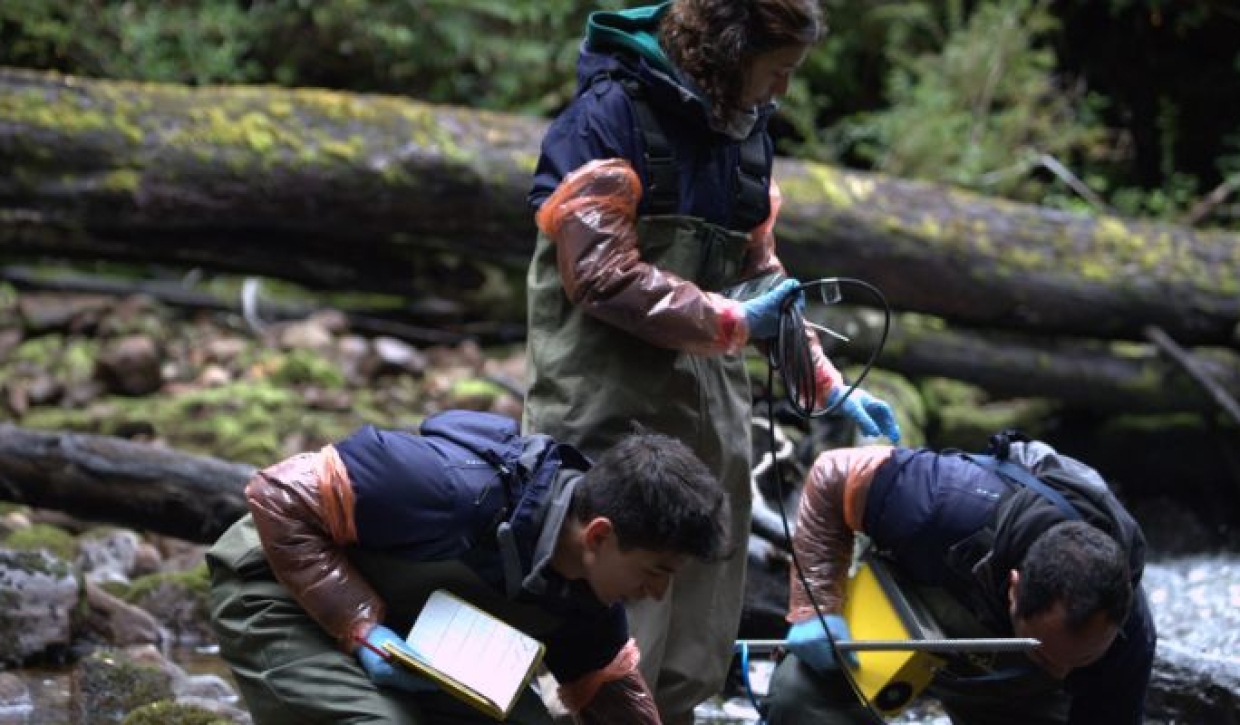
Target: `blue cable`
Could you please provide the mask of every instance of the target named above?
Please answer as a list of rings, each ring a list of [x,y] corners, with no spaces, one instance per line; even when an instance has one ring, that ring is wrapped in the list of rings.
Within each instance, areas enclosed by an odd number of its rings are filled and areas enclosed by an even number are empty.
[[[741,678],[748,698],[759,718],[757,722],[758,725],[765,725],[765,720],[762,716],[758,701],[751,686],[749,674],[749,651],[748,642],[740,641],[735,643],[740,655]]]

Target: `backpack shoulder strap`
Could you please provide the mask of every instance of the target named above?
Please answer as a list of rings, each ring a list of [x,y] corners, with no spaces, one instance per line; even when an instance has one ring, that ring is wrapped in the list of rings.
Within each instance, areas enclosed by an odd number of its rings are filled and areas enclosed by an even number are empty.
[[[739,161],[736,168],[734,181],[736,192],[732,214],[734,225],[737,229],[747,230],[757,226],[767,219],[770,213],[768,166],[764,134],[755,132],[742,142],[739,149]]]
[[[644,159],[648,176],[647,187],[642,193],[649,203],[649,214],[673,214],[679,209],[679,180],[674,151],[644,92],[638,83],[631,81],[621,81],[622,85],[632,102],[638,123],[643,136],[645,148]]]
[[[961,453],[962,457],[995,472],[1010,481],[1033,490],[1051,502],[1070,520],[1081,520],[1082,516],[1061,493],[1021,466],[990,455],[985,455]]]

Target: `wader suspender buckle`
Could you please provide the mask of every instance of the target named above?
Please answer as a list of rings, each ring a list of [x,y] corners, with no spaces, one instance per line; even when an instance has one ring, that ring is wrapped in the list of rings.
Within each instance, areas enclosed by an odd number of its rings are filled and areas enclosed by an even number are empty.
[[[517,506],[515,472],[494,450],[487,449],[480,452],[481,457],[495,468],[503,488],[507,504],[497,515],[498,522],[495,524],[494,533],[504,578],[506,594],[511,599],[519,593],[522,579],[520,558],[510,518]]]
[[[632,100],[645,144],[644,158],[648,177],[648,187],[643,191],[649,202],[649,214],[675,214],[679,206],[678,173],[674,154],[670,144],[642,91],[635,83],[623,83],[624,87]]]
[[[734,181],[736,191],[732,214],[733,228],[745,231],[752,229],[766,220],[770,213],[768,188],[769,182],[766,175],[767,163],[763,134],[753,132],[739,147],[739,162],[735,170]]]
[[[644,160],[646,165],[648,187],[643,192],[648,202],[649,214],[675,214],[679,208],[679,175],[673,149],[641,86],[633,80],[625,80],[622,84],[633,103],[636,116],[645,144]],[[734,193],[730,229],[747,231],[762,223],[769,216],[768,165],[763,133],[754,132],[740,144],[738,163],[734,171]]]

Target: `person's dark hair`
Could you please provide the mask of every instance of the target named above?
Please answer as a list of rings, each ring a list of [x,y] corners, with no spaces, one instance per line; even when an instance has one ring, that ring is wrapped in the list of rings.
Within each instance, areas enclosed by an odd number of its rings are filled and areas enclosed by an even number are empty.
[[[1068,629],[1079,629],[1097,612],[1103,612],[1109,621],[1121,624],[1127,617],[1133,594],[1127,557],[1114,539],[1096,527],[1081,521],[1066,521],[1052,526],[1037,538],[1027,552],[1019,568],[1020,576],[1016,591],[1016,616],[1026,618],[1048,610],[1057,602],[1063,602]]]
[[[659,32],[661,46],[675,65],[696,83],[709,100],[715,121],[725,121],[729,114],[738,109],[747,65],[755,55],[789,46],[815,44],[826,31],[817,0],[675,0],[661,21]]]
[[[630,435],[601,455],[576,486],[570,512],[577,520],[585,522],[600,515],[612,521],[619,548],[627,551],[635,549],[686,554],[708,561],[716,560],[728,554],[729,505],[722,487],[706,467],[684,443],[664,435],[641,433]]]

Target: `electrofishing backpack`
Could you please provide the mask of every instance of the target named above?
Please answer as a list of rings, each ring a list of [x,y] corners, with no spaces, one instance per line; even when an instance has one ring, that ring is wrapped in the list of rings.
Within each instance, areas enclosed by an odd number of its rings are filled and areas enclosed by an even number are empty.
[[[1123,550],[1127,551],[1134,585],[1139,582],[1143,571],[1145,542],[1139,525],[1116,498],[1103,477],[1092,467],[1075,458],[1061,453],[1045,442],[1032,439],[1017,430],[1007,429],[990,436],[987,451],[982,454],[960,454],[967,459],[993,471],[1011,483],[1032,490],[1050,502],[1069,520],[1085,520],[1103,530],[1117,541]],[[1070,499],[1078,501],[1075,506]]]
[[[504,416],[476,411],[456,410],[439,414],[427,419],[420,428],[421,436],[443,440],[441,449],[452,458],[472,467],[480,459],[492,467],[495,475],[494,488],[501,497],[490,518],[479,533],[473,553],[478,553],[479,547],[493,543],[498,551],[505,593],[513,598],[520,590],[524,573],[530,570],[543,516],[556,477],[564,466],[584,472],[592,466],[591,462],[575,448],[544,435],[521,436],[516,422]],[[484,497],[492,493],[494,489],[484,489],[479,493]],[[476,561],[478,557],[465,557]]]
[[[584,472],[592,463],[576,449],[544,435],[521,436],[517,422],[505,416],[477,411],[451,410],[427,418],[415,434],[386,432],[367,426],[336,446],[349,468],[357,501],[357,517],[367,522],[357,533],[362,546],[398,553],[402,551],[421,560],[460,558],[511,598],[519,592],[525,572],[530,571],[544,513],[560,471],[565,467]],[[406,471],[416,474],[418,496],[389,482]]]

